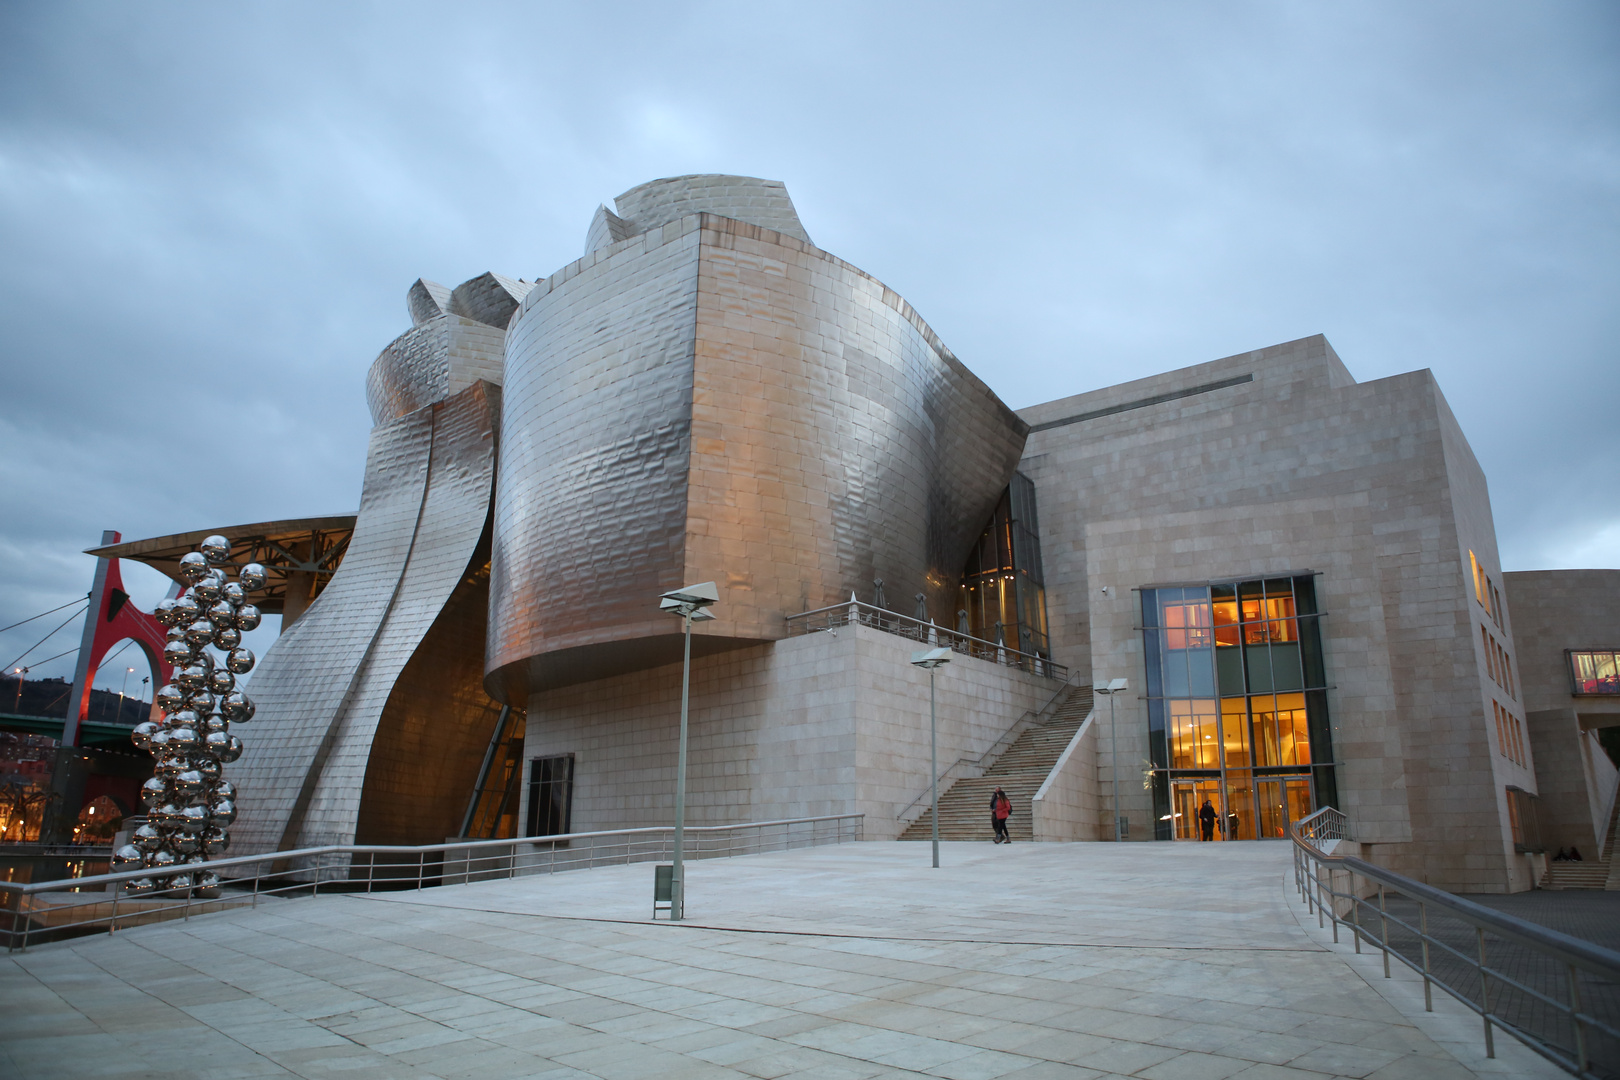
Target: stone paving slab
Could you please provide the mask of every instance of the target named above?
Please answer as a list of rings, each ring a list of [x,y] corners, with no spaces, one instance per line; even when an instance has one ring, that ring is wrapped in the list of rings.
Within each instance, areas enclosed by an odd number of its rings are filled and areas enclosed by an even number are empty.
[[[37,948],[0,964],[0,1076],[46,1080],[62,1077],[553,1078],[737,1078],[835,1080],[928,1076],[957,1080],[1141,1077],[1151,1080],[1552,1077],[1564,1075],[1504,1036],[1495,1062],[1483,1060],[1478,1022],[1459,1008],[1423,1015],[1420,989],[1382,978],[1376,959],[1333,946],[1287,888],[1288,850],[1282,845],[944,845],[942,870],[929,868],[927,844],[870,843],[691,864],[689,923],[649,922],[652,871],[646,864],[376,897],[309,897]]]

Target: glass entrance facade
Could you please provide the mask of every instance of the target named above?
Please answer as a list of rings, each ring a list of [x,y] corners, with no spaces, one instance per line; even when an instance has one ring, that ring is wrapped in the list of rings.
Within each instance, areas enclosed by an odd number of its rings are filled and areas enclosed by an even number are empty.
[[[1211,841],[1286,837],[1288,825],[1325,805],[1337,805],[1323,663],[1313,574],[1259,580],[1141,589],[1149,719],[1150,783],[1154,799],[1157,838]]]

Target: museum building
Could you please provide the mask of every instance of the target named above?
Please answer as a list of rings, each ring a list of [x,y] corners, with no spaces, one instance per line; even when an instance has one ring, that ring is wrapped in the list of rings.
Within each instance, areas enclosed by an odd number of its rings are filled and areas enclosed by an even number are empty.
[[[917,835],[929,790],[928,676],[907,662],[920,641],[956,650],[937,676],[941,786],[968,800],[1020,738],[1072,718],[1049,758],[1019,773],[1022,827],[1041,840],[1222,841],[1281,839],[1291,822],[1334,805],[1364,857],[1453,891],[1514,891],[1532,886],[1554,837],[1603,848],[1613,816],[1616,772],[1596,733],[1620,722],[1614,673],[1620,571],[1501,573],[1485,476],[1428,370],[1358,384],[1323,337],[1309,337],[1014,411],[1001,402],[895,291],[812,243],[782,183],[732,176],[690,176],[644,183],[595,213],[582,258],[535,282],[486,274],[451,290],[422,279],[407,294],[412,327],[381,352],[366,381],[374,425],[353,538],[254,673],[255,731],[233,772],[239,791],[238,850],[524,835],[667,824],[673,814],[681,623],[658,609],[658,594],[692,582],[716,582],[715,618],[694,628],[689,821],[697,825],[859,812],[868,840]],[[1092,700],[1090,686],[1121,677],[1127,692]],[[1534,625],[1522,656],[1510,612]]]

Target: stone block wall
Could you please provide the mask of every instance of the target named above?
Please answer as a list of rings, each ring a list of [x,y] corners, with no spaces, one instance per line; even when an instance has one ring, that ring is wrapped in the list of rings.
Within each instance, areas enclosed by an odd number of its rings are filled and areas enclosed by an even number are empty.
[[[929,786],[929,676],[908,662],[919,644],[869,627],[845,627],[693,660],[689,738],[688,823],[709,825],[792,817],[863,813],[867,839],[893,839],[901,832],[900,813]],[[673,664],[533,695],[526,728],[525,765],[538,756],[576,755],[571,828],[576,831],[662,825],[673,821],[681,666]],[[958,758],[981,754],[1026,713],[1043,705],[1059,683],[986,661],[957,656],[937,673],[938,760],[941,771]],[[523,819],[528,819],[525,775]]]

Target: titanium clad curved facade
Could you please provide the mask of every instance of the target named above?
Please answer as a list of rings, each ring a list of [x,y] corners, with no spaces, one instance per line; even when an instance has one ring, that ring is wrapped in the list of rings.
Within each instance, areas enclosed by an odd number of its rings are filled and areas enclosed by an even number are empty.
[[[372,368],[372,387],[399,371],[388,363],[406,354],[423,360],[411,371],[436,372],[438,381],[394,382],[396,409],[406,390],[430,399],[399,417],[384,416],[372,435],[359,516],[344,562],[318,600],[267,651],[250,685],[258,709],[244,755],[233,769],[242,813],[235,837],[238,849],[247,852],[367,839],[359,833],[363,796],[373,830],[399,841],[399,830],[414,831],[413,841],[443,839],[442,820],[459,819],[479,751],[494,721],[481,687],[481,662],[457,682],[455,666],[425,658],[439,673],[432,681],[400,679],[419,652],[441,650],[451,637],[482,637],[482,617],[467,626],[467,604],[451,604],[470,573],[480,575],[488,556],[479,552],[492,494],[499,388],[479,378],[450,396],[438,389],[488,368],[492,333],[495,378],[499,377],[501,331],[450,316],[431,318],[395,343],[410,341],[414,350],[389,348]],[[396,750],[441,739],[437,753],[412,756]],[[408,810],[393,797],[401,789],[415,792]],[[475,589],[482,604],[482,577]]]
[[[458,393],[480,380],[501,385],[505,330],[458,315],[448,314],[432,317],[408,331],[384,348],[367,373],[366,397],[374,425],[380,425]]]
[[[520,704],[528,693],[678,659],[679,623],[655,608],[659,592],[711,578],[722,588],[715,620],[694,631],[695,654],[783,637],[787,614],[873,595],[873,578],[882,578],[892,606],[910,614],[919,591],[940,623],[952,624],[961,564],[1017,464],[1028,428],[950,353],[903,299],[868,275],[801,240],[741,221],[701,213],[607,246],[533,287],[508,330],[501,459],[496,498],[487,682],[493,695]]]

